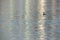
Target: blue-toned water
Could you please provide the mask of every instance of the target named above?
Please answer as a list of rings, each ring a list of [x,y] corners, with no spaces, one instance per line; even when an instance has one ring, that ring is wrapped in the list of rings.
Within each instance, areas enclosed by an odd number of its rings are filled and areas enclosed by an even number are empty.
[[[44,15],[41,13],[40,14],[40,10],[42,10],[42,11],[44,10],[40,9],[40,6],[42,9],[44,3],[42,4],[38,4],[42,1],[36,0],[28,0],[30,1],[22,0],[16,0],[12,1],[8,0],[1,0],[0,5],[1,5],[0,8],[0,40],[60,40],[60,0],[54,0],[56,1],[50,0],[46,0],[45,3],[44,8],[43,9],[46,11],[42,13],[46,13]],[[41,18],[43,17],[45,17],[45,19],[43,19]],[[44,26],[44,29],[39,29],[42,28],[43,28]],[[43,16],[41,17],[41,15],[43,15]],[[40,23],[38,23],[39,20]],[[38,26],[41,25],[43,26]],[[38,8],[39,7],[39,10]]]

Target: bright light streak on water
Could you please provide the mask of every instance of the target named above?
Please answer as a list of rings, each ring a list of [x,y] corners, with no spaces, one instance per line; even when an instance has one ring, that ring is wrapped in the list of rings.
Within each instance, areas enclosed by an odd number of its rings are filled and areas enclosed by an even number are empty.
[[[13,7],[14,3],[13,5],[13,0],[10,0],[10,7],[9,5],[10,9],[9,12],[10,10],[8,22],[9,26],[8,24],[9,28],[8,30],[11,31],[12,30],[11,25],[12,27],[12,21],[14,18],[13,19],[14,15],[13,16],[14,12],[13,9],[14,11],[14,5]]]
[[[10,0],[10,15],[11,19],[13,19],[14,7],[14,0]]]
[[[30,14],[29,11],[30,13],[29,5],[30,7],[29,3],[30,1],[29,0],[25,0],[25,26],[26,24],[25,31],[25,36],[24,40],[29,40],[29,34],[30,36],[29,27],[29,21],[28,23]]]
[[[40,31],[40,40],[45,40],[45,38],[46,36],[45,36],[46,34],[45,34],[45,27],[44,24],[45,24],[45,20],[44,20],[45,19],[45,16],[43,14],[45,12],[45,0],[39,0],[38,8],[39,9],[38,12],[39,12],[39,16],[38,17],[39,18],[38,24],[39,23],[38,26],[39,26],[39,31]],[[41,24],[40,24],[41,23]]]
[[[11,36],[14,36],[13,31],[12,33],[13,28],[13,24],[12,20],[14,19],[14,0],[10,0],[9,3],[9,8],[10,6],[9,11],[11,13],[8,14],[9,16],[8,15],[9,19],[7,21],[8,24],[6,25],[7,27],[7,32],[10,33],[9,37],[12,37],[8,40],[16,40],[16,38]]]

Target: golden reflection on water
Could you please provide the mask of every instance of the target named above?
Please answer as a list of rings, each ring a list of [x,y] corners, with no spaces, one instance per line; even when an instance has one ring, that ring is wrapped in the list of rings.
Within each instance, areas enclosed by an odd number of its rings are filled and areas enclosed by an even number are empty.
[[[38,39],[43,40],[45,40],[45,34],[46,36],[45,32],[45,28],[44,23],[45,25],[45,19],[44,21],[45,17],[44,15],[43,17],[43,12],[45,12],[45,0],[38,0],[38,7],[39,17],[38,15],[39,22],[38,20],[39,25],[38,23],[39,29],[38,29],[40,32],[40,38]],[[41,24],[40,25],[40,23],[41,23]]]

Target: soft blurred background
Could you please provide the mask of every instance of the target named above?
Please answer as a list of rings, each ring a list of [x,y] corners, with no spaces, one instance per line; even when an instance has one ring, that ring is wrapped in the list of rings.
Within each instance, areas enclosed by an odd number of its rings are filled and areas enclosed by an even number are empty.
[[[60,40],[60,0],[0,0],[0,40]]]

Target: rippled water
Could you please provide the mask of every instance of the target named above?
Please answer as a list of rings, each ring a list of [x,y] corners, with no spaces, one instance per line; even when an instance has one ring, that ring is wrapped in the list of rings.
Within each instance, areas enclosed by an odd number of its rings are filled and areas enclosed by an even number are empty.
[[[14,0],[16,1],[10,0],[8,0],[4,1],[6,0],[1,0],[0,5],[1,5],[0,8],[0,40],[60,40],[60,0],[55,0],[57,1],[53,0]]]

